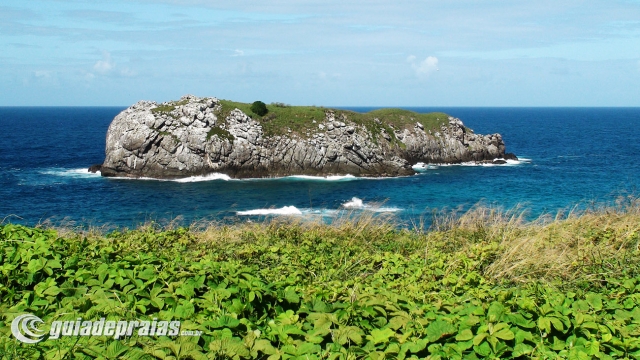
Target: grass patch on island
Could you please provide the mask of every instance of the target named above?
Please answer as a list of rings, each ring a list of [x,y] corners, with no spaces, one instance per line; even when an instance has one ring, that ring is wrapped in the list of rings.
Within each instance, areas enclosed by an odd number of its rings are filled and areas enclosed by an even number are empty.
[[[225,129],[223,129],[217,126],[214,126],[208,131],[206,139],[208,142],[213,136],[217,136],[222,140],[227,140],[231,142],[235,139],[235,137]]]
[[[188,100],[183,100],[179,101],[174,101],[166,103],[161,104],[152,109],[151,110],[152,113],[171,115],[170,113],[174,110],[179,106],[185,105],[190,101]],[[176,115],[171,117],[176,118]]]
[[[632,198],[623,205],[561,217],[525,221],[522,212],[504,212],[479,206],[462,215],[437,215],[431,229],[399,229],[391,219],[372,217],[348,218],[330,225],[295,221],[274,221],[232,225],[210,224],[188,228],[162,229],[152,224],[135,229],[106,232],[30,227],[11,224],[0,225],[0,299],[0,357],[15,359],[84,358],[162,359],[166,358],[197,359],[230,358],[236,359],[439,358],[462,359],[501,358],[635,358],[640,357],[640,203]],[[97,319],[120,320],[179,320],[183,329],[203,331],[199,337],[133,336],[117,340],[108,336],[67,336],[30,345],[18,342],[11,334],[10,323],[19,314],[32,313],[48,324],[55,320]]]
[[[283,106],[279,103],[267,105],[268,113],[263,116],[258,116],[250,110],[251,104],[224,100],[220,100],[221,107],[216,115],[223,119],[227,117],[236,107],[261,124],[266,135],[271,136],[284,135],[289,134],[288,130],[303,137],[308,133],[317,132],[319,124],[324,122],[326,111],[330,110],[334,112],[337,121],[347,122],[351,121],[368,129],[374,137],[374,142],[384,128],[394,140],[393,129],[413,128],[418,121],[424,126],[425,130],[438,131],[443,124],[447,124],[449,115],[439,112],[423,114],[401,109],[384,109],[376,110],[366,113],[312,106]],[[379,124],[375,119],[380,120]]]

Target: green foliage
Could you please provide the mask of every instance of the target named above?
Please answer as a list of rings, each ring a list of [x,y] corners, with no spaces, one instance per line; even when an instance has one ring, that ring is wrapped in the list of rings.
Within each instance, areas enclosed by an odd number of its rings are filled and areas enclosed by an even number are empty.
[[[170,113],[178,107],[184,105],[188,103],[188,100],[184,100],[180,101],[175,101],[161,104],[151,110],[152,113],[166,114],[171,115]],[[176,116],[172,116],[172,117],[177,118]]]
[[[168,113],[174,110],[175,110],[176,106],[175,105],[167,104],[162,104],[150,110],[152,111],[150,112],[157,113]]]
[[[269,112],[265,103],[261,101],[256,101],[252,103],[251,108],[250,108],[253,113],[259,116],[263,116],[267,114]]]
[[[637,358],[640,354],[640,284],[638,247],[616,247],[623,256],[634,260],[624,264],[624,273],[613,265],[596,283],[590,275],[565,284],[561,277],[523,282],[503,281],[490,275],[489,265],[498,260],[502,250],[488,230],[482,233],[461,228],[424,234],[402,230],[383,224],[349,224],[339,227],[274,224],[218,227],[199,232],[186,229],[158,230],[151,227],[109,233],[103,236],[79,233],[60,234],[54,230],[8,224],[0,226],[0,358],[23,359],[103,358],[108,359],[336,359],[358,358],[381,359],[432,358]],[[11,336],[9,325],[14,317],[25,312],[35,314],[49,324],[54,320],[97,319],[104,317],[115,320],[181,320],[184,329],[202,331],[201,337],[128,337],[118,340],[108,337],[64,337],[31,345],[21,344]],[[574,231],[598,237],[598,245],[620,238],[618,231],[583,227]],[[635,239],[635,228],[626,227],[623,244]],[[462,244],[461,236],[472,239]]]
[[[254,119],[260,122],[266,135],[273,136],[287,134],[289,130],[304,137],[308,132],[317,131],[319,123],[324,122],[327,111],[333,111],[336,119],[344,122],[351,121],[366,128],[372,135],[372,141],[377,143],[383,130],[391,137],[391,142],[401,147],[401,142],[395,138],[394,129],[401,130],[407,128],[412,128],[419,122],[424,126],[425,130],[438,131],[442,125],[448,123],[448,115],[444,113],[434,113],[422,114],[407,110],[397,109],[382,109],[364,113],[335,109],[329,109],[313,106],[291,106],[280,103],[273,103],[266,106],[268,111],[266,115],[254,116]],[[237,108],[247,114],[255,113],[251,104],[221,100],[221,106],[218,110],[216,115],[224,119],[229,115],[231,111]]]
[[[208,131],[206,140],[209,141],[213,136],[217,136],[222,140],[227,140],[231,142],[235,139],[235,137],[225,129],[223,129],[217,126],[214,126]]]

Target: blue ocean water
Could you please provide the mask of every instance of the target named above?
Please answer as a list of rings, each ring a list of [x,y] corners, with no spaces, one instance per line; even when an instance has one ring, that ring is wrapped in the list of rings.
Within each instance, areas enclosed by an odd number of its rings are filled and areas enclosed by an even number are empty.
[[[392,213],[407,223],[429,217],[434,209],[468,208],[479,202],[508,209],[521,203],[532,217],[569,209],[576,205],[611,202],[621,195],[635,194],[640,176],[640,143],[637,132],[640,121],[640,108],[407,108],[419,112],[444,111],[460,119],[477,133],[501,133],[509,151],[525,160],[517,164],[505,166],[442,166],[428,169],[416,176],[388,179],[343,178],[334,180],[305,178],[194,181],[187,182],[111,179],[88,173],[86,167],[103,162],[106,131],[111,120],[124,107],[0,107],[0,220],[34,225],[46,221],[79,225],[108,225],[129,227],[150,221],[165,223],[174,220],[185,225],[200,220],[237,220],[258,219],[264,213],[287,213],[310,218],[340,216],[345,207],[363,212]],[[358,111],[367,111],[374,108],[349,108]]]

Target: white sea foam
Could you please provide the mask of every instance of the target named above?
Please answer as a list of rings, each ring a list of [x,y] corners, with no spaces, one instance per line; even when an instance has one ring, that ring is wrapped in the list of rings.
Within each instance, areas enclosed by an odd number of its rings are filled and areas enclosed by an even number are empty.
[[[58,176],[58,177],[79,178],[92,178],[101,177],[101,172],[92,173],[87,170],[87,168],[70,169],[58,168],[48,168],[38,171],[40,174]]]
[[[236,179],[232,178],[228,175],[220,173],[212,173],[206,175],[186,177],[185,178],[167,179],[147,177],[129,177],[123,176],[109,177],[109,179],[128,180],[161,181],[177,182],[181,183],[202,182],[219,180],[230,181],[264,181],[285,180],[320,181],[336,181],[334,182],[368,179],[380,180],[387,179],[392,179],[395,177],[357,177],[351,174],[345,175],[318,176],[300,175],[294,175],[282,177],[245,178],[241,179]],[[94,174],[89,173],[87,174],[100,177],[100,173]],[[78,172],[86,171],[86,169],[77,169]]]
[[[187,178],[183,178],[172,180],[173,181],[182,183],[197,182],[217,180],[226,180],[224,181],[232,180],[231,177],[225,174],[217,173],[211,173],[211,174],[200,176],[192,176]]]
[[[418,163],[413,166],[414,170],[421,172],[427,169],[436,169],[439,167],[464,166],[467,167],[480,167],[511,166],[520,165],[524,164],[531,163],[532,160],[528,158],[518,158],[518,160],[497,158],[496,160],[501,160],[507,162],[504,164],[499,164],[487,162],[474,162],[474,161],[458,163],[448,164],[430,164]]]
[[[134,180],[157,181],[177,182],[181,183],[202,182],[209,181],[222,180],[226,181],[233,180],[230,176],[220,173],[212,173],[207,175],[197,176],[193,176],[184,178],[170,179],[163,179],[147,177],[110,177],[111,179],[126,180]]]
[[[295,175],[283,177],[248,178],[242,179],[236,179],[232,178],[228,175],[220,173],[212,173],[207,175],[197,176],[193,176],[184,178],[170,179],[165,179],[146,177],[111,177],[111,179],[138,180],[144,180],[167,181],[185,183],[221,180],[228,181],[232,180],[237,181],[269,181],[287,179],[302,180],[325,181],[346,181],[360,179],[352,175],[337,176],[328,176],[324,177],[320,176]]]
[[[341,207],[345,209],[355,209],[371,211],[376,212],[397,212],[402,210],[401,208],[391,207],[382,207],[377,204],[373,203],[364,203],[362,199],[354,197],[352,199],[342,204]]]
[[[362,200],[356,197],[353,197],[351,200],[341,205],[345,208],[356,209],[363,209],[365,206]]]
[[[376,212],[398,212],[403,210],[401,208],[391,207],[381,207],[375,208],[366,209]]]
[[[296,215],[302,215],[302,213],[299,209],[294,206],[285,206],[281,208],[262,209],[258,209],[243,211],[238,211],[236,215]]]
[[[324,209],[302,209],[301,212],[305,215],[311,215],[330,216],[335,216],[341,213],[344,210]]]
[[[284,177],[287,178],[295,179],[310,180],[333,181],[339,181],[352,180],[359,179],[353,175],[349,174],[348,175],[344,175],[342,176],[338,175],[326,176],[319,176],[299,175],[295,175]]]
[[[432,164],[426,164],[422,162],[419,162],[412,166],[412,167],[415,171],[419,172],[423,172],[429,170],[438,169],[439,167],[438,165]]]

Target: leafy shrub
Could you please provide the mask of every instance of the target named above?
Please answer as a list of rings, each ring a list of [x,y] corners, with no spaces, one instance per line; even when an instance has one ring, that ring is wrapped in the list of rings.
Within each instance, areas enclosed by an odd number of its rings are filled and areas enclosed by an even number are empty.
[[[251,107],[251,111],[256,114],[260,116],[265,116],[268,112],[268,110],[265,103],[261,101],[256,101],[252,103]]]
[[[446,229],[423,234],[399,230],[388,224],[364,221],[328,226],[277,223],[215,226],[199,231],[183,228],[164,230],[146,227],[128,231],[115,231],[104,236],[88,233],[68,233],[10,224],[0,225],[0,359],[338,359],[436,359],[527,358],[614,359],[640,357],[640,265],[639,256],[640,212],[591,214],[543,225],[524,226],[512,220],[503,221],[492,213],[475,211],[472,219],[462,217]],[[202,331],[201,337],[131,336],[119,340],[106,336],[67,336],[56,340],[46,338],[36,345],[22,344],[12,336],[9,323],[22,313],[33,313],[46,323],[83,319],[138,320],[163,319],[180,320],[184,329]],[[564,258],[550,256],[555,247],[563,257],[573,256],[567,266],[555,270],[541,259],[514,273],[523,260],[513,253],[535,258],[536,252],[561,264]],[[498,281],[510,272],[503,271],[496,277],[496,265],[513,272],[511,281]],[[566,279],[566,267],[578,275]],[[535,242],[536,249],[526,247]]]

